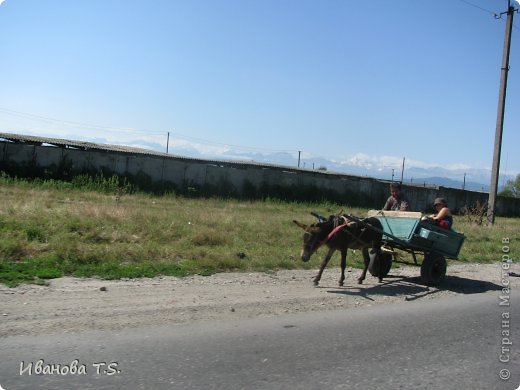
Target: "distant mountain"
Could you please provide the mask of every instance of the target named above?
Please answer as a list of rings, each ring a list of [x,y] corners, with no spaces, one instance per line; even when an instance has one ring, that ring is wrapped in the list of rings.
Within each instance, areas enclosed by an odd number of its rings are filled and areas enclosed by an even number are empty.
[[[430,177],[422,179],[427,183],[431,183],[438,186],[442,186],[452,188],[464,189],[472,191],[489,192],[489,187],[490,189],[489,183],[487,184],[480,183],[467,181],[466,182],[462,181],[455,180],[445,177]]]
[[[405,166],[403,182],[408,183],[441,186],[460,189],[464,188],[472,191],[489,192],[490,171],[485,169],[464,168],[450,169],[437,166],[430,167],[410,166]],[[311,170],[325,170],[329,172],[334,172],[381,179],[400,181],[402,168],[398,165],[394,168],[375,163],[371,164],[358,164],[349,162],[332,160],[321,157],[307,158],[300,159],[300,168]],[[204,152],[192,147],[172,148],[170,153],[191,157],[205,159],[238,160],[298,167],[298,157],[296,153],[280,152],[267,154],[256,152],[248,152],[229,150],[221,150],[217,153],[211,152]],[[511,174],[500,178],[501,184],[509,179],[514,179]]]

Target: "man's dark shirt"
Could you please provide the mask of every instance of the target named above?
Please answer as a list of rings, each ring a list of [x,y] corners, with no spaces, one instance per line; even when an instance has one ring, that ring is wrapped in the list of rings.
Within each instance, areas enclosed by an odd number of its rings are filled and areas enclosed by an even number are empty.
[[[383,208],[383,210],[401,211],[409,211],[411,210],[411,206],[409,201],[405,195],[401,193],[400,192],[396,199],[392,196],[389,197],[386,202]]]

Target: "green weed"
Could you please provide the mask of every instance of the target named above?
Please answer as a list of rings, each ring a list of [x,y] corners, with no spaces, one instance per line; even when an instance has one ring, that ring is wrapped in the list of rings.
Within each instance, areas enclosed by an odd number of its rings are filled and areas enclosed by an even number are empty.
[[[67,275],[113,279],[143,277],[152,277],[158,275],[184,276],[192,274],[208,275],[216,272],[235,271],[270,271],[280,269],[316,269],[325,252],[322,248],[307,264],[299,260],[302,231],[292,223],[293,218],[309,224],[317,221],[309,213],[314,210],[325,216],[342,212],[364,216],[368,210],[327,202],[288,202],[275,198],[258,201],[242,201],[217,198],[183,197],[171,192],[167,195],[155,196],[137,193],[130,188],[124,191],[120,190],[125,185],[114,178],[78,178],[71,183],[56,181],[14,179],[0,173],[0,283],[12,286],[23,282],[42,283],[49,279]],[[498,218],[494,227],[479,226],[462,217],[455,217],[455,229],[466,234],[466,241],[460,254],[460,260],[470,262],[486,262],[501,261],[503,238],[510,238],[510,258],[519,259],[520,249],[518,245],[520,218]],[[348,266],[362,267],[362,258],[360,252],[348,251]],[[330,266],[339,266],[339,255],[334,255]],[[405,261],[412,261],[404,254]]]

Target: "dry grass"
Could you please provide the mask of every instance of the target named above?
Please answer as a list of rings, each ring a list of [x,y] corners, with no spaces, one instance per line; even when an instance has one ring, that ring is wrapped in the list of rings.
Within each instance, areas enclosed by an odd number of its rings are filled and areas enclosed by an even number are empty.
[[[296,218],[309,223],[315,221],[308,212],[315,210],[328,216],[347,208],[343,205],[290,203],[273,200],[251,202],[219,199],[191,199],[173,196],[155,197],[141,194],[120,196],[70,189],[58,189],[0,184],[0,282],[15,284],[22,280],[44,279],[63,275],[96,276],[110,278],[168,275],[204,274],[233,270],[243,271],[317,267],[322,252],[306,265],[297,259],[301,243],[301,231],[290,222]],[[460,258],[465,261],[489,262],[501,260],[502,238],[508,237],[512,240],[511,255],[518,259],[518,219],[498,218],[495,226],[491,228],[473,225],[459,216],[455,221],[456,230],[465,232],[467,239]],[[349,255],[350,263],[361,265],[360,253]],[[361,216],[367,214],[364,209],[348,209],[352,213]],[[338,264],[336,257],[331,264]]]

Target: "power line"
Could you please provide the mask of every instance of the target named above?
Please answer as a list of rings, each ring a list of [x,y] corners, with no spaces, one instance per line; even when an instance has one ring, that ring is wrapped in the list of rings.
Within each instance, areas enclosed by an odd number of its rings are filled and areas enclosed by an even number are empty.
[[[495,12],[488,9],[482,7],[467,0],[457,0],[465,4],[473,7],[480,10],[495,16],[495,17],[499,17],[499,14]]]
[[[124,133],[137,133],[157,135],[161,135],[166,132],[150,131],[146,131],[134,129],[122,128],[113,128],[105,126],[84,123],[66,120],[43,116],[35,114],[23,112],[12,110],[6,108],[0,107],[0,112],[3,112],[7,114],[27,119],[36,120],[47,122],[63,124],[63,125],[72,126],[89,129],[99,130]]]
[[[499,13],[501,12],[495,12],[483,7],[482,7],[467,0],[458,0],[458,1],[475,8],[492,15],[497,19],[501,19],[504,13],[505,12]],[[519,27],[514,24],[513,23],[513,28],[519,30],[520,30],[520,27]],[[519,13],[519,10],[515,8],[515,12]],[[509,4],[510,0],[504,0]]]
[[[262,148],[247,146],[225,143],[203,139],[185,135],[177,132],[175,132],[175,137],[178,138],[184,139],[188,141],[205,144],[210,146],[231,147],[238,149],[252,151],[276,152],[285,153],[296,153],[296,150],[290,150],[272,149]]]
[[[118,128],[114,128],[98,125],[88,124],[80,122],[66,120],[13,110],[2,107],[0,107],[0,112],[18,117],[50,123],[56,123],[76,127],[107,132],[113,132],[123,134],[140,134],[150,136],[163,136],[169,132],[163,131],[159,131]],[[192,142],[217,147],[224,147],[233,148],[245,151],[288,153],[296,153],[296,150],[286,150],[262,148],[238,145],[220,142],[189,136],[176,131],[172,134],[178,139],[183,139]]]

